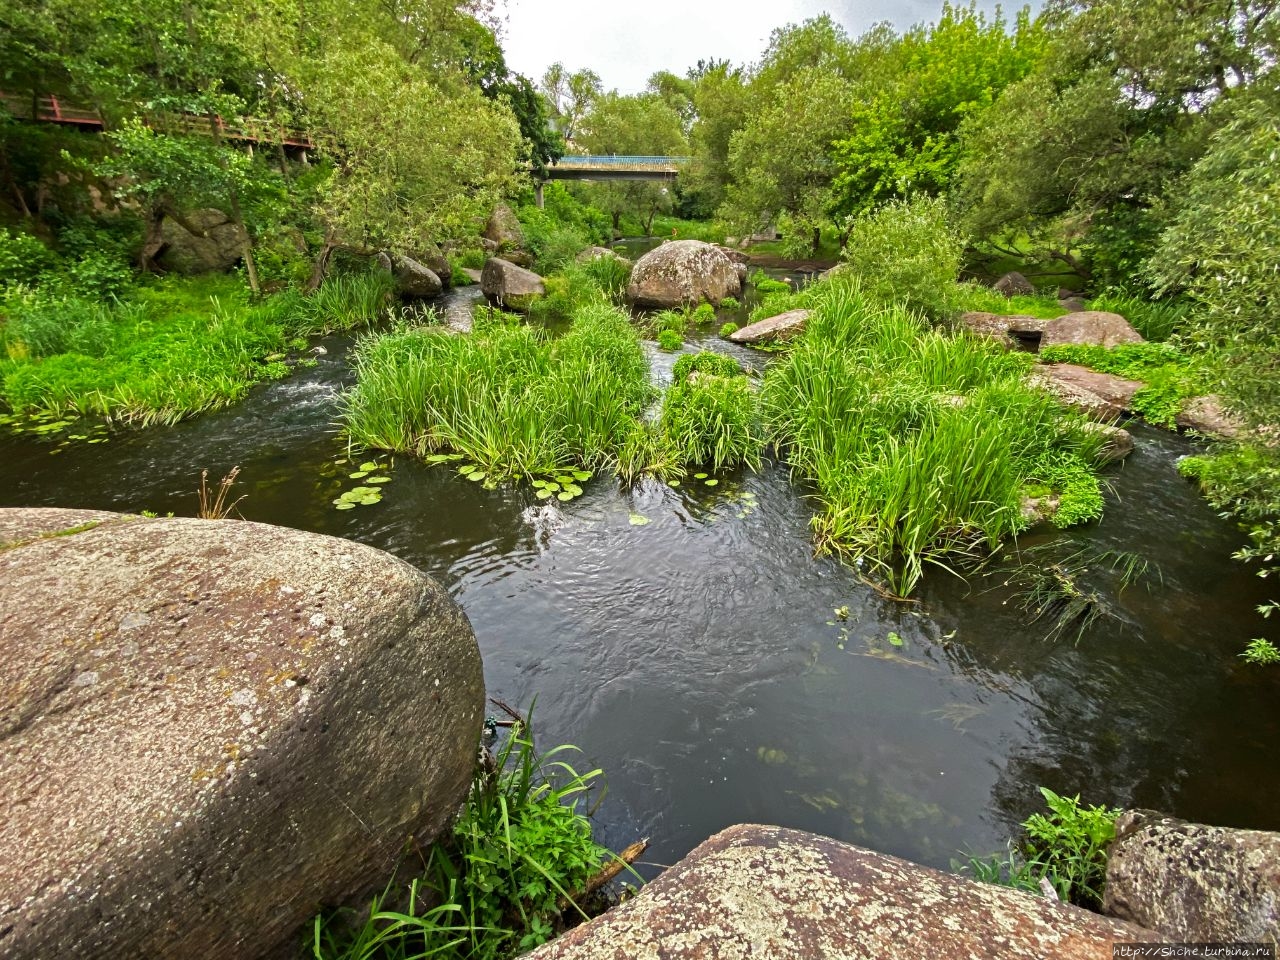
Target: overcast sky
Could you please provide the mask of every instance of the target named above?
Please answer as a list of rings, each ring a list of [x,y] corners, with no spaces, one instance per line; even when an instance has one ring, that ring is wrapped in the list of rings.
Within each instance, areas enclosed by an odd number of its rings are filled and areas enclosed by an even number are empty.
[[[560,60],[571,71],[589,67],[601,76],[606,89],[616,88],[623,93],[640,93],[651,73],[665,68],[681,76],[700,59],[727,59],[736,64],[754,62],[763,52],[772,29],[829,12],[854,37],[881,20],[888,20],[901,30],[919,22],[936,20],[943,0],[848,0],[826,3],[803,0],[535,0],[507,0],[502,42],[509,67],[537,82],[548,64]],[[980,0],[978,7],[990,11],[996,3]],[[1017,10],[1022,4],[1008,3],[1006,9]]]

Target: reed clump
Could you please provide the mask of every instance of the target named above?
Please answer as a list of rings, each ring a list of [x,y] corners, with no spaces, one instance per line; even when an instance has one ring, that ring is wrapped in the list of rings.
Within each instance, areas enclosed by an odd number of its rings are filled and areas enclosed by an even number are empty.
[[[822,289],[805,333],[766,376],[761,401],[768,438],[784,449],[795,471],[816,482],[824,508],[813,522],[820,547],[846,556],[900,597],[911,593],[929,563],[949,568],[957,560],[987,551],[1028,525],[1021,509],[1025,487],[1076,466],[1090,478],[1102,440],[1082,420],[1023,382],[1030,359],[972,338],[947,336],[901,304],[887,304],[867,294],[854,279],[836,279]]]

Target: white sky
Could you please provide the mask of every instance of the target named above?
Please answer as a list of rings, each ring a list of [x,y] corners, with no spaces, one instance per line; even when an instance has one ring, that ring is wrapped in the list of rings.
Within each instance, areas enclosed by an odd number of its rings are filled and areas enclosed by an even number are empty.
[[[602,79],[605,87],[629,94],[640,92],[651,73],[664,68],[681,76],[700,59],[727,59],[735,64],[754,62],[761,55],[774,28],[829,12],[853,37],[885,19],[901,30],[919,22],[937,20],[943,0],[841,0],[826,3],[809,0],[549,0],[507,0],[501,40],[509,67],[537,83],[548,64],[561,60],[570,72],[591,67]],[[978,7],[991,12],[996,3],[980,0]],[[1022,4],[1007,4],[1010,17]]]

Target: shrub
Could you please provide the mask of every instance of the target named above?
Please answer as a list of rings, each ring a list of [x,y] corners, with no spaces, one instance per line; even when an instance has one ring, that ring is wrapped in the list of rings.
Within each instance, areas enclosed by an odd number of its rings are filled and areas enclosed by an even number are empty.
[[[843,257],[861,283],[865,294],[885,304],[898,303],[937,321],[952,314],[958,305],[957,279],[962,261],[963,243],[947,224],[945,202],[939,198],[918,197],[910,201],[894,201],[858,218],[853,224]]]
[[[54,269],[59,261],[57,255],[36,237],[24,232],[0,229],[0,287],[10,284],[32,284],[43,274]]]
[[[719,336],[723,338],[727,338],[733,333],[740,329],[740,326],[736,323],[730,321],[725,323],[720,327]]]
[[[680,350],[683,345],[683,339],[679,331],[668,329],[663,329],[658,332],[657,343],[661,349],[668,352],[672,352]]]

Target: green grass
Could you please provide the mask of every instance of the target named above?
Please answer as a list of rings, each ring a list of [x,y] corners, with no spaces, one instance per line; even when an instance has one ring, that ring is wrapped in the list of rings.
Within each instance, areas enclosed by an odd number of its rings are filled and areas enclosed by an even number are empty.
[[[1189,303],[1173,300],[1155,301],[1120,290],[1109,289],[1090,302],[1090,309],[1121,314],[1148,341],[1162,342],[1168,340],[1185,326],[1190,317],[1191,309]]]
[[[794,469],[817,483],[825,509],[814,521],[819,547],[841,553],[900,597],[911,593],[928,563],[950,568],[955,561],[990,549],[1026,525],[1019,510],[1026,485],[1044,481],[1046,462],[1077,462],[1088,472],[1103,441],[1083,421],[1023,382],[1031,359],[972,338],[949,337],[900,305],[884,306],[863,291],[855,280],[838,280],[818,288],[810,324],[781,361],[766,374],[762,402],[769,437],[785,449]]]
[[[404,960],[432,956],[447,960],[505,960],[549,940],[568,918],[585,915],[573,899],[614,855],[592,839],[591,825],[579,809],[602,773],[597,769],[580,773],[564,760],[571,747],[563,746],[539,756],[524,725],[517,725],[495,760],[495,772],[477,769],[468,799],[451,834],[431,846],[422,875],[399,890],[391,884],[362,914],[341,911],[317,916],[313,924],[311,951],[315,960]]]
[[[1149,422],[1168,427],[1175,426],[1177,414],[1187,400],[1203,392],[1203,378],[1192,359],[1169,343],[1148,342],[1135,344],[1125,344],[1109,349],[1101,346],[1063,345],[1046,348],[1038,355],[1046,363],[1070,363],[1144,383],[1144,387],[1135,394],[1131,403],[1132,410]]]
[[[657,431],[675,460],[684,465],[707,467],[715,472],[741,466],[758,469],[764,445],[764,438],[758,415],[756,398],[736,359],[719,354],[705,352],[681,357],[673,367],[674,384],[665,395]]]
[[[309,298],[292,290],[252,304],[242,284],[234,277],[167,278],[132,289],[122,299],[92,300],[11,286],[0,299],[0,351],[0,400],[18,417],[47,413],[59,416],[88,416],[135,424],[168,423],[240,400],[254,383],[288,374],[284,351],[299,337],[371,323],[385,313],[390,295],[390,277],[375,273],[333,277]]]
[[[616,470],[618,454],[651,397],[647,364],[637,335],[625,313],[595,299],[579,307],[567,334],[555,340],[533,327],[480,323],[467,338],[433,328],[405,328],[361,342],[356,354],[357,384],[343,400],[343,419],[353,441],[364,446],[425,456],[440,453],[457,455],[479,469],[479,479],[491,485],[510,478],[537,478],[573,469]]]
[[[528,308],[528,318],[539,323],[555,323],[570,320],[581,308],[594,303],[621,303],[630,274],[631,265],[620,258],[601,256],[582,262],[568,262],[559,273],[544,278],[545,296],[535,299]]]
[[[988,286],[972,282],[959,283],[960,294],[957,305],[957,312],[972,311],[985,312],[1003,316],[1029,316],[1041,319],[1053,319],[1066,313],[1053,293],[1007,297]]]

